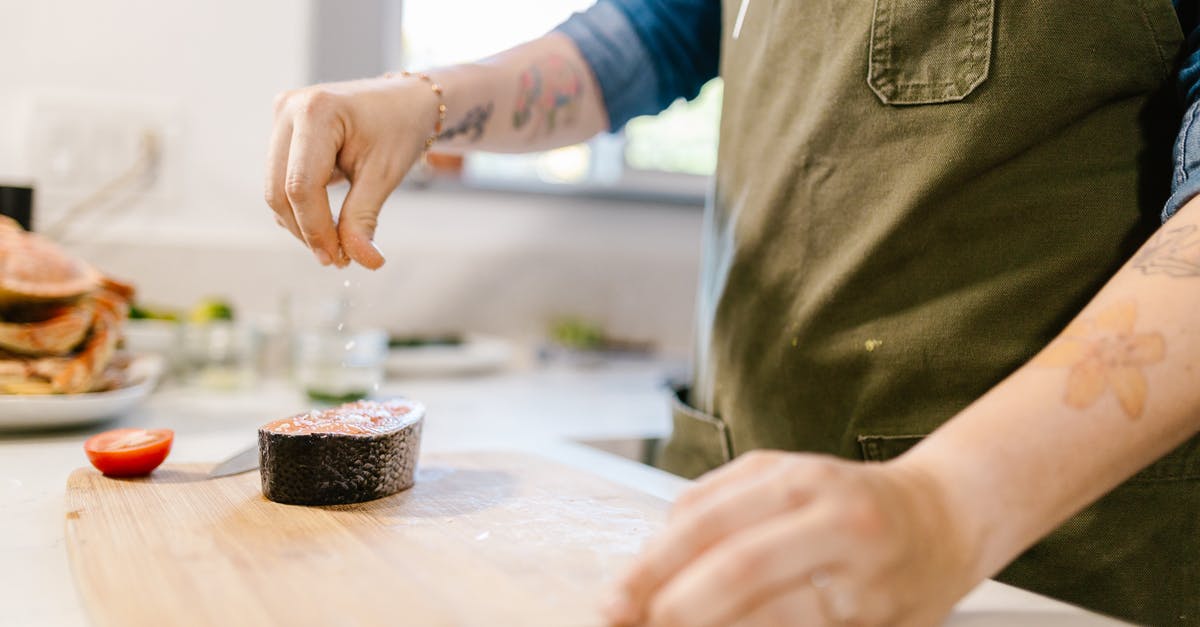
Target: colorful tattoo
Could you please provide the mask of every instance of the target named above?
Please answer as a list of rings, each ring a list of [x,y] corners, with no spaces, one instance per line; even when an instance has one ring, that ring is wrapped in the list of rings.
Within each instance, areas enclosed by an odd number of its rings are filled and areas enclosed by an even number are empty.
[[[1032,361],[1032,365],[1048,367],[1070,367],[1065,396],[1066,404],[1078,410],[1093,406],[1108,389],[1113,392],[1125,414],[1133,420],[1140,418],[1144,408],[1148,385],[1143,369],[1164,359],[1166,350],[1165,341],[1160,333],[1135,334],[1136,304],[1130,301],[1118,304],[1104,311],[1094,318],[1077,320],[1067,327],[1063,334]]]
[[[1186,225],[1175,229],[1161,231],[1153,237],[1133,259],[1132,265],[1146,275],[1164,274],[1173,277],[1193,277],[1200,276],[1200,236],[1196,234],[1197,225]]]
[[[513,127],[518,130],[528,125],[535,129],[543,129],[548,134],[553,132],[558,124],[565,124],[573,122],[578,113],[580,98],[583,92],[583,81],[580,71],[562,56],[552,55],[530,67],[520,75],[518,95],[513,114]]]
[[[494,109],[492,101],[486,104],[474,107],[468,111],[462,121],[446,129],[438,136],[438,140],[449,140],[460,135],[469,135],[468,141],[474,142],[479,140],[484,132],[487,123]]]

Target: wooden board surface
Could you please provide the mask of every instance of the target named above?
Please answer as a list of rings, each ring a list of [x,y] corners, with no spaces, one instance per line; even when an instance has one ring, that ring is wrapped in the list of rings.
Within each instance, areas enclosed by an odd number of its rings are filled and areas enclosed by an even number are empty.
[[[75,579],[94,624],[102,626],[181,625],[599,625],[597,609],[606,582],[621,572],[646,538],[665,522],[667,502],[549,460],[513,452],[423,456],[414,488],[388,498],[349,506],[310,507],[275,504],[262,498],[257,472],[212,480],[205,479],[206,466],[165,466],[144,480],[107,479],[91,469],[78,469],[68,479],[66,539]]]

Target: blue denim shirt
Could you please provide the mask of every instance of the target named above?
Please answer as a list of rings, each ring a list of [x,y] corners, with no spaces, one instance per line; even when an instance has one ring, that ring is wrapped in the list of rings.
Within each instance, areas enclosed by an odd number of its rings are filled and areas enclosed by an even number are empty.
[[[600,0],[597,4],[560,25],[557,30],[572,38],[591,67],[600,86],[613,130],[619,129],[633,116],[658,113],[679,98],[693,99],[706,82],[717,75],[721,33],[721,0]],[[1161,215],[1164,221],[1200,191],[1200,18],[1195,0],[1173,0],[1187,38],[1187,53],[1178,75],[1178,88],[1185,111],[1174,149],[1174,170],[1171,195]]]

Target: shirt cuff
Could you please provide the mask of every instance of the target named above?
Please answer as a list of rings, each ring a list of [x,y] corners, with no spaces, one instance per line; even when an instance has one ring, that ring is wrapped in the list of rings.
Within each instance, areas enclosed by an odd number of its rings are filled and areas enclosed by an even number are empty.
[[[1200,195],[1200,118],[1200,99],[1196,99],[1188,108],[1184,115],[1180,130],[1174,146],[1174,164],[1171,194],[1162,213],[1162,221],[1166,221],[1195,196]]]
[[[577,13],[555,29],[573,40],[585,60],[590,66],[602,93],[602,97],[610,122],[610,131],[615,132],[633,117],[658,111],[656,99],[659,80],[647,50],[623,11],[612,4],[602,0],[583,12]]]

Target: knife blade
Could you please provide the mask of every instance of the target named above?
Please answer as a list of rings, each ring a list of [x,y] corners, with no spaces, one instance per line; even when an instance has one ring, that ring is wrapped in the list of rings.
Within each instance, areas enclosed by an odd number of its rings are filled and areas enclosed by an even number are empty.
[[[239,452],[222,462],[218,464],[209,472],[208,477],[212,479],[239,474],[257,469],[259,466],[259,455],[258,446],[254,445]]]

